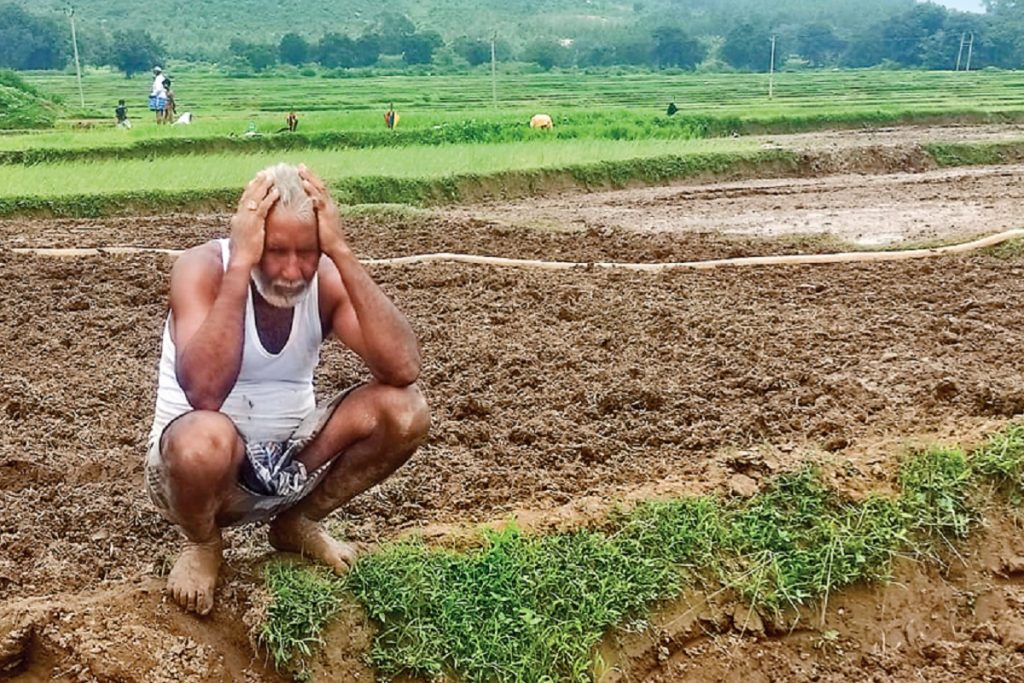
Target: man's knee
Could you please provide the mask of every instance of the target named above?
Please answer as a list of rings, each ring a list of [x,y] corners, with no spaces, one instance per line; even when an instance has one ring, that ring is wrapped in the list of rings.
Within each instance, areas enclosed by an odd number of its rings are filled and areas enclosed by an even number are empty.
[[[226,416],[216,411],[194,411],[181,417],[168,426],[162,438],[161,457],[173,479],[216,483],[235,470],[241,457],[241,446],[237,431],[232,421]]]
[[[390,387],[381,395],[380,408],[380,418],[392,439],[417,447],[426,437],[430,427],[430,417],[429,408],[422,393],[416,383],[402,388]]]

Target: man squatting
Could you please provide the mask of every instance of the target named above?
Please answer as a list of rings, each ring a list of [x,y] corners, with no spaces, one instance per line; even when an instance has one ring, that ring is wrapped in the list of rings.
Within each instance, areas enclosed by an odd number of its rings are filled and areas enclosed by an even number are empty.
[[[186,542],[168,577],[167,592],[183,608],[205,615],[211,611],[222,554],[222,527],[268,520],[270,543],[279,550],[297,552],[344,573],[356,558],[354,546],[332,538],[319,524],[329,513],[386,478],[407,461],[429,432],[429,408],[415,383],[421,370],[418,343],[405,317],[381,291],[355,257],[342,231],[337,208],[322,181],[305,167],[280,164],[261,171],[246,187],[230,224],[230,239],[214,240],[184,252],[172,268],[169,312],[164,328],[155,414],[146,458],[145,486],[161,515],[184,531]],[[322,342],[332,334],[364,361],[374,379],[346,389],[327,402],[316,404],[312,380]]]

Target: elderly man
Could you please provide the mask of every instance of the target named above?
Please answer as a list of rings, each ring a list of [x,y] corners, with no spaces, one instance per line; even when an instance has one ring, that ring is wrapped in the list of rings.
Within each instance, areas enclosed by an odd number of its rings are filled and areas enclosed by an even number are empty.
[[[371,279],[346,242],[335,206],[322,181],[305,168],[282,164],[266,169],[247,185],[230,226],[230,239],[215,240],[187,251],[178,259],[171,274],[170,311],[164,329],[155,415],[146,462],[146,489],[164,517],[181,528],[188,541],[168,577],[168,592],[183,608],[206,615],[212,608],[215,585],[222,557],[222,527],[269,520],[269,542],[277,549],[300,553],[343,573],[354,561],[354,547],[331,537],[318,523],[332,511],[390,475],[413,454],[430,427],[427,406],[415,383],[420,371],[418,343],[406,319]],[[320,405],[315,402],[312,381],[321,343],[332,334],[364,361],[374,380],[345,390]]]

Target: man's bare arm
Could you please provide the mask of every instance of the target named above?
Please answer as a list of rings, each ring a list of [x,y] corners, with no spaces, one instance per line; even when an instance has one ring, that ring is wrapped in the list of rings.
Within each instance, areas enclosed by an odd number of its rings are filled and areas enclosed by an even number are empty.
[[[307,193],[313,198],[317,213],[320,248],[334,266],[320,269],[327,275],[324,282],[334,305],[331,315],[332,329],[339,338],[365,361],[370,371],[380,382],[399,387],[408,386],[417,380],[421,366],[418,342],[407,319],[380,289],[353,254],[342,233],[336,207],[322,181],[302,166],[300,171]]]
[[[227,272],[223,271],[221,261],[204,248],[204,252],[184,254],[176,264],[171,277],[171,302],[174,340],[176,349],[176,373],[178,382],[193,408],[201,410],[218,410],[236,382],[241,363],[244,334],[244,320],[246,300],[250,277],[248,269],[230,263]]]
[[[326,253],[333,267],[326,269],[337,280],[335,304],[331,316],[332,329],[342,342],[362,358],[375,378],[381,382],[396,387],[408,386],[418,379],[421,364],[418,342],[407,319],[380,289],[349,249],[343,248]]]
[[[230,256],[226,269],[210,246],[182,256],[172,272],[171,303],[173,317],[177,380],[193,408],[204,410],[218,410],[234,386],[241,366],[244,337],[245,310],[252,268],[259,263],[263,248],[266,215],[279,195],[268,177],[259,175],[246,186],[231,224]]]

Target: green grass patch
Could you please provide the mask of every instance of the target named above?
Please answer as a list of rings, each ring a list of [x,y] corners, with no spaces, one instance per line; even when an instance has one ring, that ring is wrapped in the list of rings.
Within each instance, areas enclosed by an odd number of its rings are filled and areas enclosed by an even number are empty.
[[[971,463],[975,470],[986,477],[1016,505],[1020,505],[1024,500],[1024,423],[1016,423],[990,437],[984,445],[972,454]]]
[[[886,578],[892,558],[899,546],[904,519],[898,502],[881,497],[872,497],[858,505],[840,497],[825,485],[815,470],[808,468],[794,474],[782,476],[764,491],[734,509],[728,523],[725,541],[727,571],[720,576],[723,583],[736,588],[740,595],[756,608],[775,612],[800,606],[829,594],[839,588],[859,581]]]
[[[902,491],[902,506],[908,518],[907,527],[908,533],[926,544],[939,541],[949,546],[966,537],[977,516],[970,503],[968,493],[973,473],[964,452],[957,448],[933,447],[909,460],[899,472],[899,481]]]
[[[273,599],[268,607],[265,620],[257,636],[259,642],[271,656],[276,667],[283,668],[296,665],[303,657],[309,657],[315,648],[321,644],[321,631],[336,612],[340,604],[343,582],[324,570],[312,570],[306,567],[290,563],[281,562],[269,564],[266,569],[265,578],[267,588]]]
[[[987,253],[997,258],[1008,260],[1024,257],[1024,238],[1015,238],[984,250]]]
[[[854,583],[888,579],[894,558],[905,555],[941,562],[956,550],[980,518],[973,501],[981,484],[992,481],[1018,500],[1024,492],[1024,423],[1010,425],[968,456],[959,448],[935,447],[911,454],[898,469],[896,494],[872,494],[856,502],[829,488],[819,470],[810,466],[776,477],[751,498],[692,497],[641,504],[632,510],[614,512],[602,527],[542,536],[528,534],[511,525],[502,530],[484,532],[479,546],[466,550],[438,549],[416,540],[394,543],[362,559],[343,584],[379,626],[370,659],[385,679],[405,675],[479,681],[592,680],[598,641],[612,628],[639,617],[688,588],[731,588],[758,611],[779,613],[827,599],[832,592]],[[327,615],[313,606],[310,618],[304,605],[337,605],[340,582],[306,584],[321,597],[294,589],[296,577],[272,585],[267,577],[274,603],[303,602],[268,614],[285,622],[264,630],[273,634],[274,661],[283,661],[313,645]]]
[[[991,165],[1017,163],[1024,160],[1024,147],[1018,142],[1003,142],[999,143],[938,143],[926,144],[922,147],[940,167],[954,167],[980,165]]]

